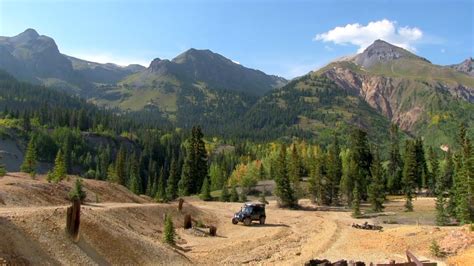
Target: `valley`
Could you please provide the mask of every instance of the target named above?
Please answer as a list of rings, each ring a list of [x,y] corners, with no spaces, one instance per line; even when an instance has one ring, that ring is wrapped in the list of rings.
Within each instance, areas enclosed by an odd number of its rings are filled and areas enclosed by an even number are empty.
[[[67,191],[75,177],[58,185],[45,182],[44,177],[40,176],[34,180],[23,174],[13,173],[0,178],[1,195],[0,221],[3,238],[0,242],[0,258],[10,263],[90,264],[111,264],[127,262],[134,264],[159,264],[201,265],[218,264],[300,265],[313,258],[360,260],[368,262],[405,261],[405,249],[410,250],[420,258],[438,261],[442,266],[444,261],[430,255],[429,247],[432,240],[450,239],[451,234],[457,235],[457,239],[446,244],[456,249],[456,255],[450,255],[446,262],[455,262],[464,265],[472,258],[474,250],[471,245],[474,235],[465,228],[437,227],[423,221],[417,224],[417,218],[427,215],[434,207],[433,198],[420,198],[415,201],[417,212],[413,213],[412,218],[400,224],[383,224],[380,220],[351,218],[348,211],[313,211],[310,201],[300,199],[300,205],[309,210],[285,210],[276,207],[276,202],[271,199],[267,209],[267,223],[262,226],[257,224],[247,227],[241,224],[233,225],[230,221],[233,214],[241,207],[241,203],[204,202],[193,197],[185,198],[183,213],[189,214],[205,223],[218,226],[217,237],[197,235],[191,230],[182,228],[183,215],[178,212],[176,202],[161,204],[152,203],[149,198],[135,196],[124,188],[101,181],[85,180],[85,189],[88,196],[82,210],[80,233],[81,237],[78,243],[74,244],[65,233],[65,208],[68,204],[60,190]],[[168,247],[161,242],[164,213],[172,214],[177,228],[177,243],[175,247]],[[364,220],[385,226],[382,232],[353,229],[350,225]],[[387,203],[386,216],[377,217],[386,220],[396,218],[403,202],[395,200]],[[355,239],[363,239],[362,244],[354,244]]]

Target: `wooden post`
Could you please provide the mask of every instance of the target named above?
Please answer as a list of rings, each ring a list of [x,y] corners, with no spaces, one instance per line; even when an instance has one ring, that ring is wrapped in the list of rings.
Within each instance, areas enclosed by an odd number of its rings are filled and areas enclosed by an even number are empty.
[[[81,205],[80,200],[77,199],[73,201],[72,206],[68,207],[67,209],[67,213],[66,230],[68,233],[72,238],[74,242],[77,242],[79,239],[80,217],[80,213]]]
[[[179,200],[178,207],[178,209],[181,213],[183,205],[184,201],[181,197]]]
[[[184,217],[184,229],[188,229],[192,227],[192,220],[191,215],[187,214]]]
[[[217,229],[218,228],[212,225],[210,226],[209,227],[209,231],[211,236],[216,236]]]

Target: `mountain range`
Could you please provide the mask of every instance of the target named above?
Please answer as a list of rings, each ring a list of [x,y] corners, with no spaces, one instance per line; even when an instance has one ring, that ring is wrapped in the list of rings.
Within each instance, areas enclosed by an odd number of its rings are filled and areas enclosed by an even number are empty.
[[[377,139],[383,139],[390,123],[396,123],[408,135],[424,135],[430,144],[449,143],[455,129],[460,122],[474,123],[474,79],[471,58],[459,64],[444,66],[435,65],[428,60],[384,41],[377,40],[360,54],[335,61],[322,68],[290,81],[283,78],[245,67],[209,50],[189,49],[171,60],[155,58],[147,68],[139,65],[120,66],[113,64],[100,64],[61,54],[52,38],[38,34],[35,30],[29,29],[15,37],[0,37],[0,67],[21,80],[58,88],[71,92],[99,105],[118,108],[125,111],[153,110],[155,115],[159,115],[180,127],[188,127],[199,123],[214,133],[236,135],[236,128],[245,137],[277,138],[298,135],[314,137],[327,141],[334,127],[344,131],[353,125],[364,127]]]

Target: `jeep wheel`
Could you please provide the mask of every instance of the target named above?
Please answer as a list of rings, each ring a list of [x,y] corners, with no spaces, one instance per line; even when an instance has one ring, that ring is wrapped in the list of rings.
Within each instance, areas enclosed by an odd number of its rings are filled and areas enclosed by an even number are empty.
[[[246,217],[243,221],[244,225],[249,226],[251,225],[252,221],[251,219],[247,217],[247,219]]]
[[[234,225],[239,223],[238,222],[238,221],[235,217],[234,219],[233,217],[232,222]]]
[[[261,216],[259,220],[260,224],[263,225],[265,224],[265,217],[263,216]]]

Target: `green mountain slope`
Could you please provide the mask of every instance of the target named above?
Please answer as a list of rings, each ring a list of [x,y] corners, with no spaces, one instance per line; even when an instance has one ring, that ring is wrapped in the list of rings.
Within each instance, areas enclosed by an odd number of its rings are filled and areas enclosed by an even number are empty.
[[[351,127],[358,126],[366,129],[372,138],[382,144],[384,135],[388,131],[389,121],[378,113],[357,95],[343,89],[327,78],[312,74],[308,74],[291,82],[282,88],[271,92],[262,98],[246,115],[241,125],[245,132],[251,132],[264,140],[282,137],[304,136],[315,140],[319,143],[330,143],[334,130],[343,135],[348,133]]]
[[[432,64],[427,60],[400,48],[379,40],[367,48],[364,52],[346,60],[334,62],[314,73],[327,77],[346,90],[358,95],[362,98],[372,107],[391,121],[398,124],[405,131],[413,135],[425,135],[427,142],[436,145],[444,143],[452,144],[452,136],[460,122],[472,124],[474,120],[474,78],[457,70]]]

